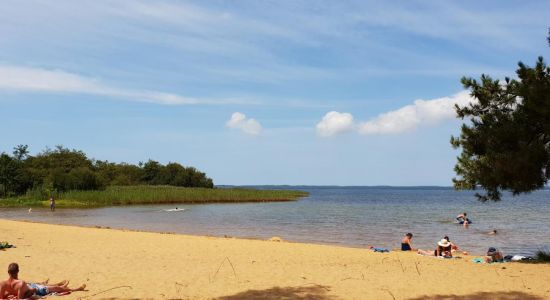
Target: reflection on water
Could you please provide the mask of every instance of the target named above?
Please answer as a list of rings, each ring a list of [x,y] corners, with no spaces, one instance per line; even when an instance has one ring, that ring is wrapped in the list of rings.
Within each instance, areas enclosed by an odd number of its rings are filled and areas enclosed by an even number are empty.
[[[452,241],[472,253],[484,253],[489,246],[501,248],[506,254],[531,254],[542,248],[550,248],[550,191],[546,190],[515,198],[507,196],[500,202],[481,203],[474,198],[472,193],[438,188],[379,188],[349,187],[345,188],[305,187],[310,193],[310,197],[294,202],[196,205],[177,205],[182,211],[164,211],[174,209],[175,205],[114,207],[84,210],[58,209],[53,213],[45,209],[35,209],[29,214],[26,209],[0,209],[0,218],[93,226],[104,226],[163,232],[173,232],[203,235],[247,237],[267,239],[273,236],[279,236],[286,240],[363,247],[370,245],[391,248],[397,248],[404,233],[410,232],[414,233],[413,243],[415,247],[430,249],[435,247],[435,243],[445,235],[449,235]],[[474,223],[467,229],[454,223],[454,216],[464,211],[468,212]],[[495,236],[486,234],[496,228],[499,233]]]

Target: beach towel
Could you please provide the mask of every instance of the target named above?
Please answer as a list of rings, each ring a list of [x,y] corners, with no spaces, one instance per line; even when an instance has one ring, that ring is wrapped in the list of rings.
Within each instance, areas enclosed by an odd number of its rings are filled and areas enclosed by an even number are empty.
[[[472,262],[477,263],[485,263],[485,260],[482,258],[474,258],[473,257]]]
[[[386,252],[390,252],[390,250],[383,248],[373,248],[371,249],[375,252],[385,253]]]

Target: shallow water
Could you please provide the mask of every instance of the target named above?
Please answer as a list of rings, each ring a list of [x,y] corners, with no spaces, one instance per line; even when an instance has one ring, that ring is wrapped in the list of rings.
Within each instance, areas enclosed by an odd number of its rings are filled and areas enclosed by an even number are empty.
[[[507,254],[519,254],[530,255],[540,249],[550,248],[550,189],[518,197],[505,196],[501,202],[480,203],[471,192],[457,192],[449,188],[385,188],[363,187],[291,187],[311,192],[309,197],[293,202],[262,203],[177,205],[185,211],[164,211],[176,205],[133,206],[79,210],[75,209],[58,209],[53,213],[45,209],[35,209],[29,214],[26,209],[0,209],[0,218],[64,224],[94,225],[162,232],[173,232],[203,235],[244,237],[266,239],[276,235],[286,240],[361,247],[371,246],[397,248],[405,232],[414,233],[413,246],[425,249],[435,249],[435,243],[445,235],[449,235],[452,241],[472,253],[484,253],[490,245],[499,248]],[[473,223],[468,229],[454,223],[454,217],[463,211],[467,212]],[[498,234],[494,236],[485,233],[497,228]]]

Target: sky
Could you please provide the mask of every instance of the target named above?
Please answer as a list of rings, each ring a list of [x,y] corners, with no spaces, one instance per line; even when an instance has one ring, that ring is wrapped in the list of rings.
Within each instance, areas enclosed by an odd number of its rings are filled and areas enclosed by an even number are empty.
[[[152,159],[163,163],[176,162],[202,170],[219,185],[287,184],[292,185],[451,185],[458,151],[451,148],[450,137],[459,133],[461,121],[454,116],[453,104],[466,105],[473,100],[460,84],[461,76],[478,78],[483,73],[495,78],[514,77],[518,60],[532,66],[538,56],[550,57],[547,40],[550,11],[550,1],[256,1],[175,1],[116,0],[79,1],[71,0],[39,1],[3,0],[0,9],[0,151],[10,152],[17,144],[28,144],[32,154],[59,145],[84,151],[89,157],[109,161],[135,163]]]

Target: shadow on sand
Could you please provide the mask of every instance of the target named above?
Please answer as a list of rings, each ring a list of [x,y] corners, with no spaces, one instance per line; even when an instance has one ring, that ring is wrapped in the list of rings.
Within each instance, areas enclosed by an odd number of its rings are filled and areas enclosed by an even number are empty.
[[[264,290],[249,290],[233,295],[216,298],[216,300],[227,300],[248,299],[255,300],[253,299],[272,300],[278,299],[301,300],[332,300],[337,298],[327,295],[327,292],[331,290],[328,287],[320,285],[314,285],[310,286],[288,287],[276,287]]]
[[[515,300],[519,299],[526,300],[544,300],[545,298],[525,293],[523,292],[513,291],[511,292],[480,292],[472,294],[466,295],[441,295],[443,294],[435,295],[423,296],[414,298],[410,298],[407,300],[472,300]]]

